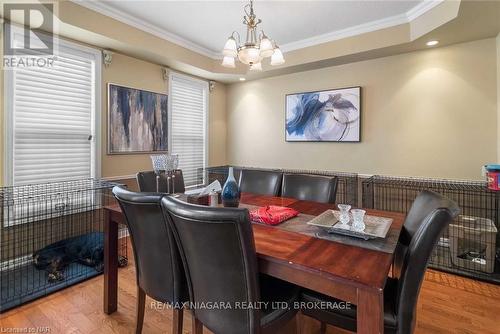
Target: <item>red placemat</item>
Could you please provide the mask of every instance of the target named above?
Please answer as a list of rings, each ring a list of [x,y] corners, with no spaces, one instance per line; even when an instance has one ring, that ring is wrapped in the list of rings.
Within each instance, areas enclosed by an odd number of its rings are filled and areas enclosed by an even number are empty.
[[[269,225],[276,225],[281,223],[289,219],[298,215],[299,213],[297,210],[287,207],[269,205],[267,206],[258,208],[250,211],[250,216],[252,221],[262,223]]]

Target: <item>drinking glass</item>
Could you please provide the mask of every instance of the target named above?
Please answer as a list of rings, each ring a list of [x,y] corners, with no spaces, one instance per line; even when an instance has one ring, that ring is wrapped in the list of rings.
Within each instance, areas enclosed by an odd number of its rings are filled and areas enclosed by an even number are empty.
[[[164,171],[165,160],[164,155],[151,155],[150,157],[152,161],[153,169],[156,175],[158,175],[160,174],[163,169]]]
[[[339,204],[337,205],[340,211],[340,215],[339,219],[341,223],[342,224],[346,225],[349,223],[350,219],[349,214],[349,210],[351,209],[351,205],[343,204]]]
[[[174,171],[178,169],[179,163],[179,156],[178,154],[174,154],[172,155],[173,163],[173,169]]]
[[[165,156],[165,168],[169,176],[174,169],[174,156],[169,154],[168,154],[166,155]]]
[[[351,212],[353,219],[352,228],[355,230],[360,231],[364,231],[365,227],[364,220],[364,218],[366,211],[361,209],[352,209]]]
[[[160,177],[161,171],[165,169],[165,156],[163,155],[151,155],[150,157],[152,161],[153,169],[156,175],[156,191],[160,193]]]

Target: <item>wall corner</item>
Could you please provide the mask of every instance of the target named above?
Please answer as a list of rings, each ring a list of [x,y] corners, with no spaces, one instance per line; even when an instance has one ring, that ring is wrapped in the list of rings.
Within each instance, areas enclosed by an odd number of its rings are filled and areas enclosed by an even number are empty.
[[[496,51],[497,49],[496,58],[497,80],[496,84],[497,88],[497,137],[496,143],[497,153],[497,163],[500,163],[500,33],[499,33],[496,38]]]

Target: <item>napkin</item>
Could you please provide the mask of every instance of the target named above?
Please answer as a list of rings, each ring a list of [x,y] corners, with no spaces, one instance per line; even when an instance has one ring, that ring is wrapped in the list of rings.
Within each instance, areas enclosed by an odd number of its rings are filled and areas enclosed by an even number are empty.
[[[220,192],[222,189],[220,182],[216,180],[204,188],[199,188],[185,191],[186,196],[187,195],[197,195],[200,197],[208,195],[212,190],[216,192]]]
[[[260,207],[250,211],[250,216],[252,221],[262,223],[269,225],[277,225],[293,217],[298,216],[299,212],[291,208],[286,207],[269,205],[270,206]]]

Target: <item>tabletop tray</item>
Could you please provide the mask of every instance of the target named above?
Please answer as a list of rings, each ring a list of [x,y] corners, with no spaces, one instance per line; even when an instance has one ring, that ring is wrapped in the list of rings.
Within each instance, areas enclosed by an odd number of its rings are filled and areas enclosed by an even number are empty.
[[[393,220],[390,218],[366,215],[364,219],[365,227],[364,231],[353,230],[351,226],[352,220],[347,224],[342,224],[339,220],[340,212],[335,210],[327,210],[307,223],[310,225],[319,226],[325,228],[330,233],[334,233],[359,238],[366,240],[377,238],[385,238]]]

